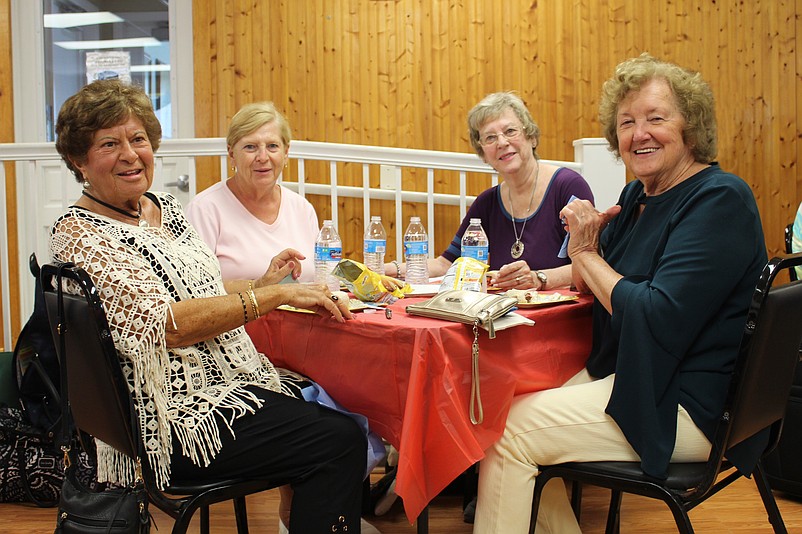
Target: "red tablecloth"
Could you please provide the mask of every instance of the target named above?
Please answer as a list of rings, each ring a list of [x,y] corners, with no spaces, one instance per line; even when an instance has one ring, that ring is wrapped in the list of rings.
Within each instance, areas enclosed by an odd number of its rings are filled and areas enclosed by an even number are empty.
[[[493,341],[481,330],[479,368],[485,422],[473,426],[469,417],[472,330],[469,325],[406,315],[405,305],[422,299],[405,298],[392,305],[393,316],[389,321],[383,313],[356,313],[356,319],[343,324],[316,315],[285,311],[274,311],[245,327],[258,348],[275,364],[301,373],[320,383],[332,397],[351,411],[367,415],[372,428],[400,451],[395,492],[403,499],[407,516],[412,523],[429,501],[472,464],[484,458],[484,450],[500,436],[514,395],[558,386],[581,369],[590,350],[591,298],[582,295],[578,301],[551,306],[517,311],[537,322],[534,326],[520,326],[499,332]]]

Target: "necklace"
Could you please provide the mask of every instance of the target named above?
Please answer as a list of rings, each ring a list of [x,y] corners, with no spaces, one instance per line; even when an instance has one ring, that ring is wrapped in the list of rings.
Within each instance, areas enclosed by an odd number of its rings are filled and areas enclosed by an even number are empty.
[[[82,194],[95,202],[128,218],[137,220],[140,227],[145,227],[149,226],[147,220],[141,218],[142,211],[141,202],[138,202],[138,209],[135,214],[114,206],[99,199],[84,190]]]
[[[522,256],[525,247],[521,239],[523,235],[526,223],[528,219],[525,217],[522,227],[520,235],[518,234],[515,219],[514,207],[511,196],[510,188],[508,184],[508,199],[510,204],[512,219],[512,223],[515,237],[515,241],[511,248],[511,255],[513,259],[518,259]],[[532,193],[527,210],[527,215],[531,210],[532,204],[538,181],[539,175],[539,164],[536,163],[536,172]]]

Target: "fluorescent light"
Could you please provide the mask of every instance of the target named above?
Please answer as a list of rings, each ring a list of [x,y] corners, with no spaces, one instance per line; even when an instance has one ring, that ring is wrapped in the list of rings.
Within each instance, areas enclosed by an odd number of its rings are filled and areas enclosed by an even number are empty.
[[[78,13],[44,14],[44,27],[49,28],[66,28],[101,24],[123,22],[122,18],[110,12],[93,12],[91,13]]]
[[[87,41],[66,41],[54,42],[54,45],[71,50],[102,49],[117,48],[153,47],[162,45],[162,42],[152,37],[145,37],[141,38],[133,38]]]
[[[129,68],[131,73],[140,72],[161,72],[170,71],[170,64],[157,64],[155,65],[133,65]]]

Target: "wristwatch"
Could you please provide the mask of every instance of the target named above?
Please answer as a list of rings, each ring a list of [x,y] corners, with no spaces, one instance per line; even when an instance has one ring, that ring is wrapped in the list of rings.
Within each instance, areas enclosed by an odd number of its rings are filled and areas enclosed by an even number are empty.
[[[538,290],[544,290],[546,287],[548,279],[547,275],[542,271],[537,270],[539,271],[535,271],[535,275],[537,279],[540,283]]]

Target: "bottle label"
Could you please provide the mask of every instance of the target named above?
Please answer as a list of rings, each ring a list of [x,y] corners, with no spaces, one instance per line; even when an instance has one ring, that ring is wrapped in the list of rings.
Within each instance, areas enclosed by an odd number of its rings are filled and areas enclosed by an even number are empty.
[[[413,255],[428,255],[428,241],[404,241],[404,253],[406,257]]]
[[[463,246],[461,252],[461,256],[471,258],[487,263],[489,255],[488,252],[488,247],[480,246]]]
[[[342,258],[342,247],[336,247],[316,245],[315,248],[315,260],[320,261],[335,261],[339,262]]]
[[[384,254],[386,251],[386,240],[368,239],[364,239],[364,253],[379,253]]]

